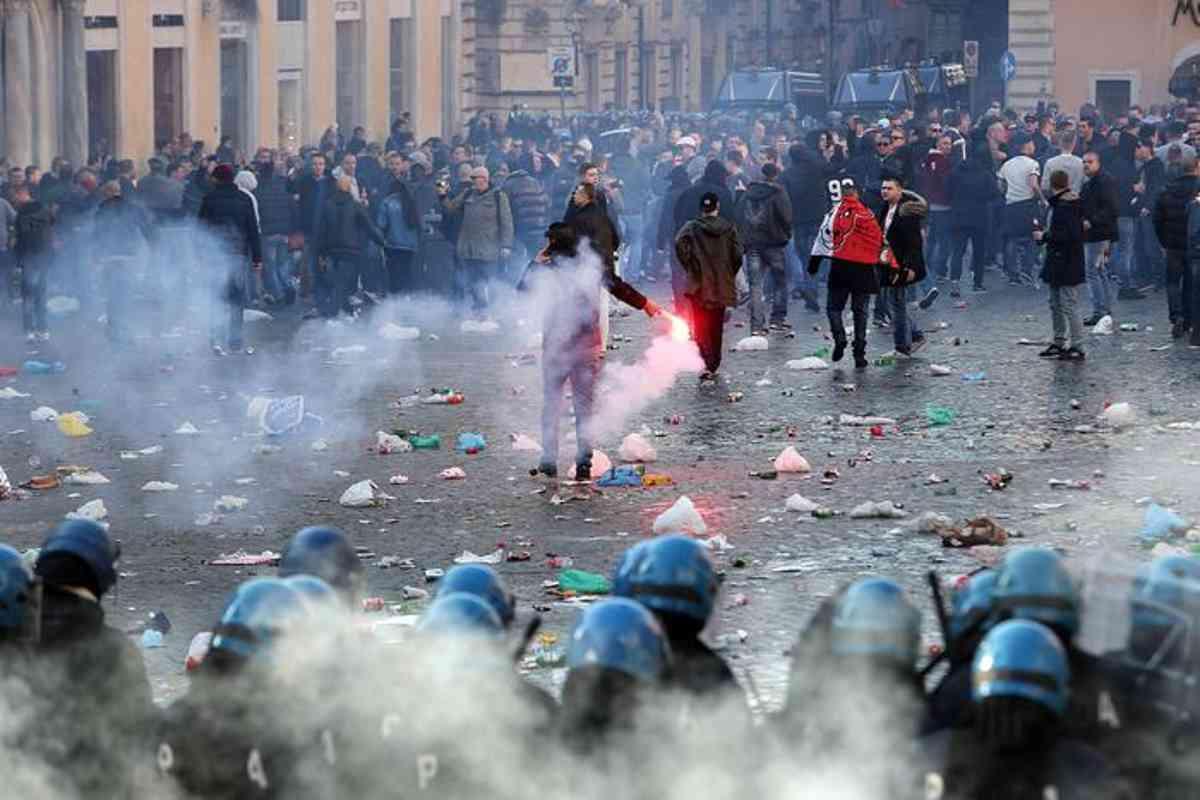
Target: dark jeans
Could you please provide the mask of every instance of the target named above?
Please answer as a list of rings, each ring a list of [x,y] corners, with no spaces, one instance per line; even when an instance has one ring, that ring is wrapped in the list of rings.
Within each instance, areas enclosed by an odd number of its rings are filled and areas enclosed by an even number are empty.
[[[972,272],[975,287],[983,286],[985,243],[986,231],[980,228],[956,229],[953,234],[953,248],[951,258],[951,280],[956,282],[960,280],[963,272],[967,246],[969,242],[972,249]]]
[[[1193,327],[1192,339],[1194,343],[1200,336],[1200,257],[1195,257],[1189,260],[1189,269],[1185,276],[1184,284],[1186,317]]]
[[[899,351],[904,351],[911,347],[912,341],[923,338],[923,334],[917,325],[916,320],[909,317],[908,305],[916,290],[916,286],[889,287],[888,294],[892,319],[894,346]]]
[[[1171,250],[1166,250],[1166,284],[1170,321],[1173,323],[1181,320],[1191,325],[1192,320],[1190,304],[1185,303],[1185,298],[1190,297],[1193,288],[1191,271],[1188,266],[1187,251]]]
[[[284,302],[293,291],[291,280],[291,256],[288,247],[288,238],[284,235],[271,235],[262,238],[263,260],[263,281],[264,291],[274,297],[275,301]]]
[[[323,317],[330,318],[336,317],[340,312],[349,311],[348,301],[351,293],[351,286],[357,287],[358,272],[360,256],[338,256],[325,259],[326,265],[324,269],[318,266],[314,283],[314,293],[318,310]]]
[[[13,281],[13,271],[15,267],[15,260],[10,250],[0,250],[0,301],[6,297],[14,298],[18,290],[18,288]]]
[[[725,308],[718,306],[706,306],[694,300],[690,302],[692,317],[692,333],[708,372],[718,372],[721,363],[723,342],[723,330],[725,318]]]
[[[133,291],[133,272],[135,265],[133,258],[110,257],[104,259],[101,263],[106,294],[107,335],[112,342],[126,341],[131,337],[128,322],[128,313]]]
[[[557,461],[559,427],[563,408],[565,382],[571,380],[576,423],[577,452],[576,465],[591,467],[593,433],[592,426],[595,388],[601,366],[600,353],[590,348],[550,352],[543,349],[542,465],[555,465]]]
[[[388,294],[393,295],[412,292],[418,288],[414,267],[415,263],[413,251],[389,249],[385,251],[386,259],[387,287]]]
[[[461,259],[458,272],[460,287],[465,297],[470,297],[472,310],[476,312],[485,312],[489,304],[487,286],[488,281],[494,278],[498,270],[496,262],[483,260],[467,259]]]
[[[849,289],[830,287],[827,294],[827,315],[835,343],[847,341],[843,319],[843,315],[848,299],[851,303],[854,329],[854,353],[859,354],[865,353],[867,330],[867,311],[870,295],[866,293],[851,293]]]
[[[47,318],[47,265],[36,260],[25,260],[22,265],[21,289],[23,322],[26,333],[48,331]]]
[[[788,313],[788,282],[785,246],[747,248],[745,259],[751,296],[750,301],[750,327],[752,332],[763,331],[766,326],[766,304],[768,297],[771,301],[770,323],[786,322]]]
[[[1152,215],[1139,216],[1136,223],[1136,234],[1137,245],[1135,249],[1136,268],[1140,278],[1148,284],[1159,286],[1163,285],[1165,274],[1165,259],[1164,252],[1154,229]]]
[[[225,346],[233,350],[239,350],[242,346],[243,313],[245,301],[245,290],[248,272],[244,265],[240,265],[217,282],[216,293],[210,319],[210,344]]]
[[[931,280],[941,277],[945,277],[948,273],[948,266],[951,257],[953,240],[950,222],[952,211],[948,210],[930,210],[928,215],[929,223],[928,232],[925,244],[925,256],[927,269]]]

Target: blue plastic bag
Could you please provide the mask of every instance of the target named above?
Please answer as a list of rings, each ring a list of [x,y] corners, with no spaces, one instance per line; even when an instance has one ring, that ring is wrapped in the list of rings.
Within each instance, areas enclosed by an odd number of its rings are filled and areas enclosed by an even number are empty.
[[[640,487],[642,483],[642,477],[633,466],[620,466],[611,469],[603,474],[597,482],[597,486],[606,488],[613,487],[617,488],[624,487]]]
[[[164,638],[162,631],[151,628],[144,630],[141,639],[141,645],[143,649],[149,649],[160,648],[163,646]]]
[[[27,374],[59,374],[65,372],[65,364],[60,361],[50,363],[37,360],[27,360],[22,367],[23,372]]]
[[[481,433],[459,433],[457,440],[456,448],[459,452],[472,453],[481,451],[486,448],[486,441]]]
[[[1174,534],[1188,530],[1189,524],[1177,514],[1155,503],[1151,503],[1146,511],[1142,530],[1139,535],[1143,541],[1156,542],[1170,538]]]

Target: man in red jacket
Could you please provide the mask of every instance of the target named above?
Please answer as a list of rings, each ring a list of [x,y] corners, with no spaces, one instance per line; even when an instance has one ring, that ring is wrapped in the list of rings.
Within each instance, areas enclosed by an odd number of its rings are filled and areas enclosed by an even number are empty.
[[[848,299],[851,303],[854,325],[853,350],[856,368],[863,369],[868,365],[866,357],[867,310],[870,296],[880,292],[877,270],[883,250],[883,235],[874,215],[860,200],[857,185],[847,178],[831,185],[835,205],[826,217],[814,245],[808,268],[809,275],[816,275],[822,258],[831,258],[827,297],[827,315],[834,340],[833,361],[839,362],[845,353],[847,338],[842,316]]]

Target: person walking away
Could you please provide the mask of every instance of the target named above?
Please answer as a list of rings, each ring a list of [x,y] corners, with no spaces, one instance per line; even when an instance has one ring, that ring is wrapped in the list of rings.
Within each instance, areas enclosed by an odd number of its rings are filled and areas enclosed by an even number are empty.
[[[794,297],[803,300],[807,309],[812,312],[820,312],[818,280],[810,277],[804,268],[825,215],[830,207],[826,185],[831,171],[825,161],[802,143],[795,143],[788,150],[788,167],[783,171],[780,181],[786,190],[792,210],[793,227],[792,234],[793,248],[788,252]]]
[[[458,215],[461,221],[457,244],[457,252],[460,263],[459,281],[463,291],[470,296],[473,311],[482,316],[488,307],[487,282],[498,275],[500,262],[508,259],[511,253],[514,235],[511,208],[507,197],[498,188],[490,186],[490,174],[486,167],[474,167],[470,173],[471,185],[453,198],[448,198],[448,189],[443,185],[438,188],[444,209],[450,214]]]
[[[717,382],[722,355],[723,331],[726,309],[735,305],[737,300],[735,281],[742,262],[742,248],[735,225],[721,216],[720,202],[717,193],[707,191],[700,200],[699,209],[700,215],[683,226],[675,240],[676,255],[688,278],[687,295],[692,314],[692,331],[707,370],[701,375],[701,382]]]
[[[129,308],[133,294],[137,260],[142,243],[150,241],[151,231],[149,221],[141,207],[123,196],[121,185],[118,181],[109,181],[101,187],[102,200],[95,214],[96,243],[107,297],[107,336],[113,344],[128,343],[130,336],[128,322]]]
[[[326,157],[316,152],[311,157],[309,168],[291,176],[288,182],[288,190],[297,200],[299,230],[304,240],[304,246],[301,262],[301,296],[311,293],[319,306],[322,300],[316,297],[316,271],[318,254],[316,246],[324,205],[336,190],[333,180],[327,173]],[[315,308],[308,316],[316,316],[318,312]]]
[[[832,360],[837,363],[844,355],[847,345],[846,333],[842,316],[848,300],[851,304],[854,329],[853,350],[856,368],[863,369],[869,366],[866,357],[867,315],[870,296],[879,292],[878,266],[883,248],[883,234],[874,215],[859,199],[858,187],[851,178],[842,178],[839,187],[840,198],[827,216],[809,261],[808,271],[811,276],[817,274],[822,258],[830,258],[831,266],[828,279],[826,311],[834,341]]]
[[[406,181],[396,177],[392,181],[386,195],[379,204],[375,220],[385,243],[384,248],[387,277],[387,292],[391,296],[414,292],[419,288],[416,278],[416,267],[414,258],[420,243],[420,218],[416,201]],[[400,161],[397,156],[392,156],[392,162]]]
[[[47,276],[52,256],[54,219],[50,208],[32,197],[31,188],[26,184],[20,184],[11,194],[16,209],[14,254],[17,266],[21,268],[21,285],[22,317],[27,341],[47,341],[50,337],[47,320]]]
[[[317,252],[322,261],[318,267],[317,282],[319,310],[322,317],[332,319],[340,313],[353,313],[349,300],[357,286],[359,268],[363,254],[364,240],[369,239],[382,247],[386,242],[369,218],[366,208],[354,198],[352,179],[347,174],[337,179],[336,190],[324,207],[318,233]]]
[[[261,274],[262,255],[261,240],[253,205],[246,193],[236,186],[234,167],[221,163],[212,173],[215,186],[202,202],[197,219],[213,233],[218,250],[212,288],[217,295],[210,326],[210,344],[215,355],[222,356],[228,352],[239,353],[243,348],[242,329],[247,277],[246,262],[248,258],[255,276]]]
[[[17,211],[4,196],[0,194],[0,300],[7,298],[15,303],[19,290],[15,281],[15,262],[11,246],[15,243],[15,237],[10,236],[10,229],[14,229],[17,216]]]
[[[1003,217],[1005,269],[1010,285],[1036,285],[1034,274],[1034,248],[1032,234],[1040,213],[1041,196],[1039,166],[1034,158],[1035,144],[1032,138],[1023,132],[1013,136],[1009,143],[1012,156],[1005,161],[998,173],[1004,185],[1004,213]]]
[[[601,338],[597,286],[601,286],[617,299],[653,317],[659,313],[659,307],[617,276],[611,264],[602,260],[579,257],[580,241],[572,224],[552,223],[545,234],[548,245],[534,257],[534,262],[519,284],[519,289],[537,292],[546,311],[543,321],[543,375],[542,456],[536,472],[548,478],[557,478],[558,436],[566,381],[571,380],[576,424],[577,447],[575,481],[592,480],[594,396],[604,353]],[[590,213],[607,218],[592,201]]]
[[[1045,231],[1037,230],[1033,235],[1036,242],[1045,248],[1045,260],[1041,277],[1050,289],[1049,301],[1054,337],[1053,343],[1039,354],[1042,358],[1055,358],[1072,361],[1082,361],[1085,357],[1082,345],[1084,332],[1081,307],[1080,286],[1086,283],[1084,230],[1080,197],[1071,189],[1069,173],[1058,169],[1051,176],[1048,220]]]
[[[1085,326],[1093,326],[1102,318],[1111,314],[1109,277],[1107,264],[1113,243],[1119,236],[1117,222],[1119,202],[1116,183],[1110,175],[1103,171],[1100,154],[1090,149],[1084,156],[1085,181],[1081,195],[1081,206],[1085,236],[1085,253],[1087,281],[1092,304],[1092,314],[1084,322]]]
[[[1136,224],[1135,269],[1141,282],[1161,288],[1165,287],[1165,260],[1162,246],[1155,232],[1153,222],[1153,211],[1166,184],[1166,170],[1162,162],[1154,154],[1154,136],[1144,135],[1139,141],[1135,155],[1138,168],[1138,178],[1133,188]]]
[[[880,259],[881,283],[890,286],[889,299],[895,351],[909,357],[924,346],[926,338],[909,315],[908,308],[912,293],[911,287],[919,286],[926,276],[921,226],[928,209],[926,201],[917,194],[905,190],[901,176],[885,176],[881,190],[885,205],[875,217],[884,237]]]
[[[951,224],[952,243],[951,262],[951,296],[958,296],[968,245],[972,253],[973,291],[978,294],[986,292],[984,273],[988,226],[988,210],[993,198],[1000,194],[990,166],[990,156],[985,145],[973,150],[970,157],[956,165],[952,171],[949,183],[950,204],[952,209]]]
[[[1137,139],[1132,133],[1122,132],[1119,136],[1117,148],[1108,152],[1105,169],[1115,181],[1118,198],[1118,214],[1117,218],[1118,236],[1112,250],[1112,262],[1119,287],[1117,295],[1118,300],[1128,301],[1145,299],[1146,295],[1136,284],[1133,274],[1133,256],[1136,242],[1137,196],[1134,187],[1138,180],[1138,169],[1136,162]]]
[[[788,283],[786,250],[790,240],[793,227],[792,208],[788,194],[779,183],[779,169],[775,164],[767,163],[762,166],[762,179],[750,183],[741,201],[741,219],[746,251],[745,258],[751,296],[750,323],[752,335],[764,335],[768,333],[766,299],[771,298],[770,329],[787,332],[792,327],[788,321]]]
[[[296,228],[296,206],[288,190],[286,178],[277,173],[275,162],[267,158],[257,164],[257,186],[253,191],[257,204],[264,254],[263,288],[265,302],[292,305],[295,301],[296,293],[291,274],[292,261],[289,246],[289,236]]]
[[[1153,216],[1155,233],[1166,251],[1166,279],[1168,307],[1173,339],[1183,338],[1196,322],[1191,316],[1190,303],[1185,302],[1191,291],[1191,277],[1187,262],[1188,238],[1188,223],[1191,207],[1200,190],[1200,159],[1184,155],[1180,160],[1181,174],[1169,182],[1158,199]]]

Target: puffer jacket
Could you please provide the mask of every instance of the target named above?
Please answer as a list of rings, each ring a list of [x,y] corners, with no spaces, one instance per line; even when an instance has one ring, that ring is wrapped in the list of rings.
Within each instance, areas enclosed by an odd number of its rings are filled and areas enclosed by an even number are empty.
[[[764,181],[756,181],[751,183],[738,203],[738,221],[743,243],[747,249],[785,246],[791,238],[793,221],[793,210],[787,191],[776,183]]]
[[[472,188],[465,191],[453,199],[444,202],[445,210],[460,215],[461,221],[457,244],[457,253],[460,259],[496,262],[501,258],[501,249],[511,249],[514,237],[512,213],[507,196],[497,188],[493,186],[481,193]]]
[[[735,224],[719,216],[704,216],[692,220],[683,226],[675,240],[675,251],[679,262],[687,274],[688,285],[684,293],[706,307],[733,307],[736,303],[737,296],[735,280],[742,263],[742,247]]]
[[[928,212],[928,206],[925,199],[913,192],[904,191],[893,220],[884,237],[896,264],[895,270],[881,266],[881,281],[891,286],[906,286],[920,282],[925,278],[926,270],[921,225]],[[881,232],[885,227],[888,210],[886,204],[876,217]],[[907,270],[915,272],[913,280],[907,280]]]
[[[543,235],[549,223],[550,198],[540,182],[523,169],[510,174],[503,184],[502,189],[508,197],[516,236],[521,239]]]
[[[372,223],[365,208],[347,192],[336,190],[322,210],[322,220],[319,226],[317,250],[319,255],[337,258],[356,258],[361,256],[367,238],[381,247],[386,246],[383,237]]]
[[[1192,175],[1182,175],[1169,182],[1160,195],[1154,209],[1154,227],[1159,240],[1164,248],[1170,250],[1185,251],[1188,247],[1188,223],[1191,207],[1200,189],[1200,178]]]
[[[295,230],[296,212],[296,205],[292,196],[288,191],[286,179],[271,172],[264,171],[254,192],[258,205],[261,232],[263,236],[272,236],[287,235]]]
[[[1085,231],[1085,242],[1111,241],[1115,242],[1119,240],[1119,230],[1117,220],[1119,213],[1119,194],[1117,181],[1107,173],[1103,171],[1085,181],[1080,197],[1080,204],[1084,220],[1090,224]]]

